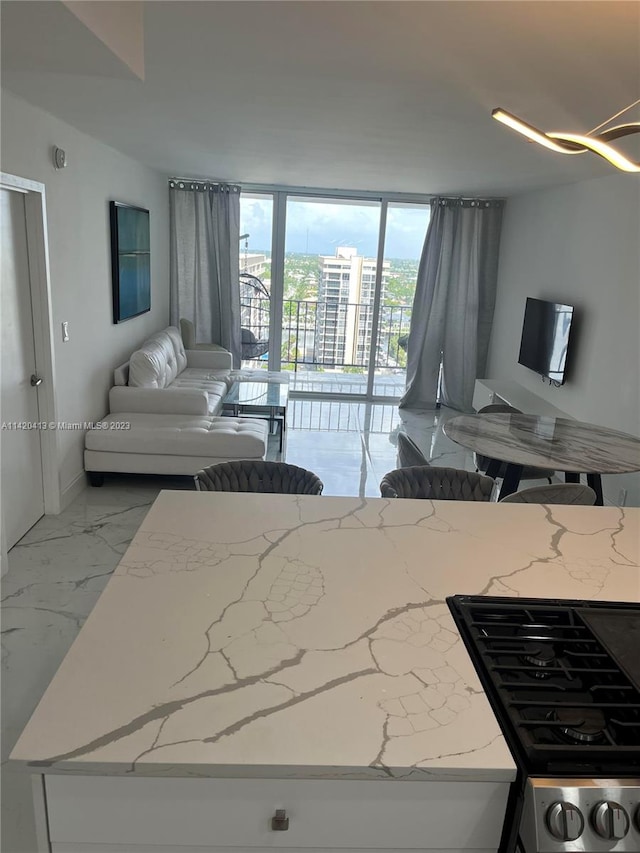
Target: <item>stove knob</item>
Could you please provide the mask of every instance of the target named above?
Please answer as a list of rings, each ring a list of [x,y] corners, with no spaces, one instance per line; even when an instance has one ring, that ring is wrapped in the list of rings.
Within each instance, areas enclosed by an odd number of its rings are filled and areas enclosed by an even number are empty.
[[[599,803],[595,806],[591,816],[593,827],[597,835],[604,839],[610,840],[615,839],[622,839],[627,835],[629,828],[629,818],[624,808],[619,804],[615,802],[608,802],[604,801]]]
[[[558,840],[567,841],[573,841],[580,837],[584,828],[584,819],[579,809],[574,805],[570,803],[556,802],[549,807],[546,816],[547,828],[551,835]]]

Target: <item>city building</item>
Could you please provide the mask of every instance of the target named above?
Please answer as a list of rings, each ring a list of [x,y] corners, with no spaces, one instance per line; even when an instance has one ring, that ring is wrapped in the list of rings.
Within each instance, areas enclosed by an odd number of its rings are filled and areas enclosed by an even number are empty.
[[[264,273],[268,260],[267,255],[263,253],[248,253],[241,250],[239,258],[240,273],[247,273],[259,277]]]
[[[377,259],[362,257],[354,247],[338,247],[334,256],[319,256],[319,279],[315,345],[315,362],[325,365],[367,366],[371,342]],[[391,263],[383,260],[381,295],[381,302],[384,301]]]

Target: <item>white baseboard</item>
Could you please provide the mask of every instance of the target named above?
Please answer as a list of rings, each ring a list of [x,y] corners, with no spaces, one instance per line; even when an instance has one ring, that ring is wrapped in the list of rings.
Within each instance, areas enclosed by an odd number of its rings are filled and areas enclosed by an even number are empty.
[[[86,474],[83,469],[68,486],[61,490],[60,497],[60,512],[67,508],[77,496],[78,497],[87,486],[87,481]]]

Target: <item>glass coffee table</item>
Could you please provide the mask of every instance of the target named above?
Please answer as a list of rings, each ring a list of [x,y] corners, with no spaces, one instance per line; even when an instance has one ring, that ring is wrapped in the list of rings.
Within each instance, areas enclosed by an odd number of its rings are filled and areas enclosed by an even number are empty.
[[[286,417],[289,388],[288,384],[276,382],[256,382],[236,381],[231,387],[223,400],[223,412],[238,417],[249,417],[265,419],[269,420],[270,430],[274,434],[279,428],[280,450],[282,454],[285,443],[286,435]]]

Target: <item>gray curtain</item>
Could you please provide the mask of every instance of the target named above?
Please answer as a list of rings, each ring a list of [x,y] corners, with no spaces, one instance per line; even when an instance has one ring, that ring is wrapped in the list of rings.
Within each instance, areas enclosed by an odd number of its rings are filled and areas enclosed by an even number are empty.
[[[419,266],[407,351],[407,387],[399,406],[431,409],[436,407],[440,362],[442,358],[442,377],[441,400],[444,405],[462,411],[471,410],[475,379],[484,375],[495,302],[500,231],[504,201],[435,197],[431,203],[431,217]]]
[[[197,343],[218,343],[232,353],[234,367],[240,367],[241,351],[239,272],[239,242],[240,190],[237,186],[173,180],[169,182],[170,204],[170,315],[172,325],[178,325],[181,317],[193,321]]]

